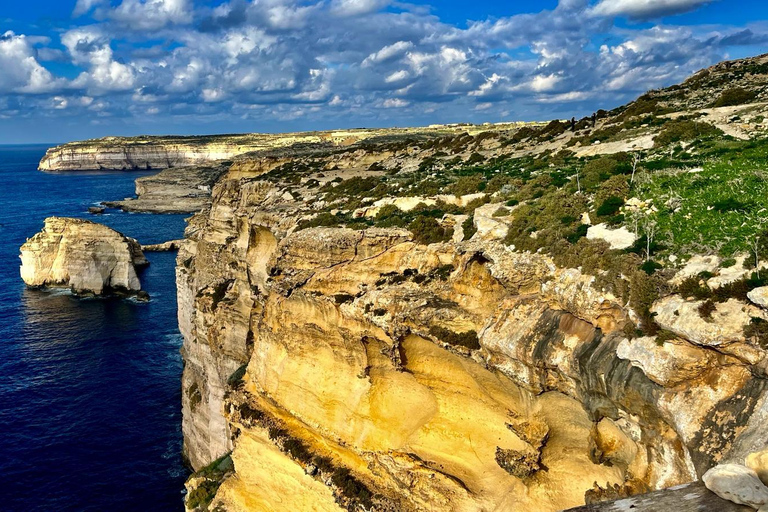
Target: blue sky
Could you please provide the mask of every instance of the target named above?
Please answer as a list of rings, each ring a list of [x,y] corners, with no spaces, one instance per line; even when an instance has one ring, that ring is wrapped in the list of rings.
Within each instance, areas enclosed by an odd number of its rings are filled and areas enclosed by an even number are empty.
[[[488,122],[547,119],[586,115],[597,109],[618,106],[652,88],[668,86],[717,61],[768,52],[768,3],[763,0],[563,0],[521,1],[411,0],[10,0],[0,7],[0,143],[54,142],[111,135],[309,130],[352,127],[403,126],[450,122]]]

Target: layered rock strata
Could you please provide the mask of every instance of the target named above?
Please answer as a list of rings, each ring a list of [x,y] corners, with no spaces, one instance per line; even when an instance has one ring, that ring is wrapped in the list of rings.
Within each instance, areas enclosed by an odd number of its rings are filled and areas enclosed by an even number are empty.
[[[129,198],[119,201],[109,201],[103,202],[107,207],[119,208],[125,211],[149,213],[195,213],[209,205],[211,200],[211,191],[214,184],[227,170],[227,166],[220,164],[210,164],[193,167],[183,167],[167,169],[162,171],[155,175],[138,178],[135,182],[136,198]]]
[[[148,264],[138,242],[108,227],[82,219],[51,217],[46,219],[43,230],[29,239],[21,246],[21,276],[26,285],[33,288],[52,287],[70,288],[74,293],[81,295],[104,295],[109,294],[144,295],[136,269]]]
[[[725,314],[752,306],[726,303],[708,326],[682,324],[671,311],[674,295],[653,306],[660,323],[678,338],[660,343],[627,339],[623,329],[633,313],[622,301],[596,287],[594,278],[576,269],[560,269],[545,255],[514,252],[496,239],[492,229],[467,240],[421,246],[407,230],[317,228],[295,231],[306,205],[257,175],[273,168],[263,162],[235,166],[214,189],[212,207],[192,219],[178,257],[177,277],[180,327],[184,336],[183,423],[186,455],[196,470],[231,451],[234,469],[220,484],[211,505],[229,510],[557,510],[582,504],[588,496],[630,495],[694,481],[716,463],[742,458],[766,437],[759,422],[766,408],[765,350],[735,332],[742,319]]]

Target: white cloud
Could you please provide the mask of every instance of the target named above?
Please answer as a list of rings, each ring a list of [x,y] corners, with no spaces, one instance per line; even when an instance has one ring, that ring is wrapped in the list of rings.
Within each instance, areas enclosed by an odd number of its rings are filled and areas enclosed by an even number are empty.
[[[192,8],[190,0],[124,0],[117,7],[109,12],[108,17],[135,30],[151,31],[175,24],[186,24],[192,22]]]
[[[332,5],[332,12],[340,16],[357,16],[370,13],[378,10],[391,3],[391,0],[333,0]]]
[[[17,35],[13,32],[9,31],[0,36],[0,72],[0,92],[39,93],[48,92],[56,88],[56,81],[51,73],[38,62],[35,51],[29,38],[23,35]]]
[[[640,20],[651,19],[669,15],[678,14],[693,10],[704,5],[711,3],[716,0],[601,0],[591,11],[593,15],[600,16],[623,16]]]
[[[88,68],[73,81],[73,86],[93,90],[97,93],[130,90],[135,84],[136,78],[133,68],[114,59],[113,52],[109,40],[98,28],[86,27],[82,29],[74,29],[64,33],[62,37],[62,44],[67,48],[73,63]]]
[[[83,15],[91,11],[96,6],[104,4],[106,0],[77,0],[77,2],[73,12],[73,17],[78,17]]]
[[[119,0],[105,1],[81,0],[78,7],[93,12],[93,19],[73,21],[76,27],[60,35],[65,52],[46,38],[10,35],[0,39],[0,103],[9,105],[4,113],[22,108],[51,110],[63,104],[70,113],[85,109],[118,119],[144,115],[151,110],[179,119],[254,120],[261,122],[305,121],[317,127],[372,121],[392,124],[487,118],[530,119],[562,116],[563,111],[612,108],[649,89],[669,85],[724,57],[727,45],[745,45],[768,39],[768,26],[751,23],[748,27],[686,26],[617,27],[613,14],[596,15],[598,11],[619,13],[623,16],[646,16],[650,11],[639,1],[560,0],[555,9],[456,25],[447,23],[425,10],[405,9],[401,3],[378,0],[217,0],[217,7],[194,10],[193,0]],[[76,79],[56,78],[40,62],[65,62],[80,69]],[[682,0],[658,0],[657,5],[680,8]],[[82,103],[83,94],[92,99],[88,105]]]
[[[368,66],[378,63],[383,62],[403,54],[408,50],[414,47],[413,43],[409,41],[399,41],[393,44],[385,46],[376,52],[371,54],[363,61],[362,66]]]

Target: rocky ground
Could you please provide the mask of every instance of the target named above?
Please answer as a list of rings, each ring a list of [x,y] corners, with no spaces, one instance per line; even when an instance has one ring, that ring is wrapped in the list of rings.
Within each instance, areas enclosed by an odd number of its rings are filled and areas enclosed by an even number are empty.
[[[183,413],[184,451],[196,472],[186,485],[188,510],[558,510],[693,482],[719,463],[740,463],[766,446],[768,339],[768,239],[763,211],[768,208],[766,94],[768,56],[718,65],[673,88],[650,92],[629,105],[571,123],[560,121],[530,125],[455,126],[391,131],[344,132],[237,155],[213,187],[209,204],[190,220],[176,265],[180,328],[184,338]],[[697,489],[688,494],[711,507],[718,499]],[[181,183],[169,186],[186,192],[199,188]]]

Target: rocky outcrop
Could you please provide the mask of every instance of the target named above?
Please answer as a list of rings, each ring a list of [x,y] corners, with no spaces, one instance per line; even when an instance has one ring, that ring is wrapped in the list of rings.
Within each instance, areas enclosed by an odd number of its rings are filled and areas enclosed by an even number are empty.
[[[638,496],[607,502],[592,504],[582,507],[570,509],[566,512],[708,512],[755,512],[752,508],[734,503],[719,497],[707,489],[703,483],[696,482]]]
[[[224,164],[215,165],[210,164],[205,166],[170,168],[152,176],[141,177],[136,180],[136,198],[129,198],[119,201],[106,201],[105,205],[114,208],[119,208],[125,211],[152,213],[196,213],[211,203],[211,190],[215,182],[226,172],[228,165]]]
[[[361,507],[378,510],[473,510],[490,509],[557,510],[582,504],[595,485],[625,495],[691,482],[719,462],[742,457],[761,436],[752,421],[763,407],[766,385],[756,364],[765,352],[737,334],[735,326],[758,309],[742,303],[722,303],[712,323],[681,322],[673,311],[697,307],[673,296],[653,307],[660,323],[680,338],[660,344],[650,339],[627,339],[623,328],[634,313],[619,299],[595,286],[595,278],[575,269],[559,269],[548,256],[516,252],[496,240],[505,230],[491,228],[469,241],[419,245],[408,230],[316,228],[295,231],[307,204],[257,176],[264,170],[240,166],[215,186],[211,208],[193,218],[178,257],[177,277],[180,327],[184,336],[183,423],[186,455],[196,470],[231,451],[235,470],[216,484],[209,501],[230,510],[334,510]]]
[[[136,269],[148,264],[137,242],[103,225],[80,219],[52,217],[46,219],[44,229],[21,246],[21,276],[28,287],[65,287],[80,295],[104,295],[113,293],[124,295],[139,295],[145,298]]]
[[[180,247],[184,240],[171,240],[166,242],[155,244],[146,244],[141,246],[142,251],[147,252],[171,252],[178,251]]]

